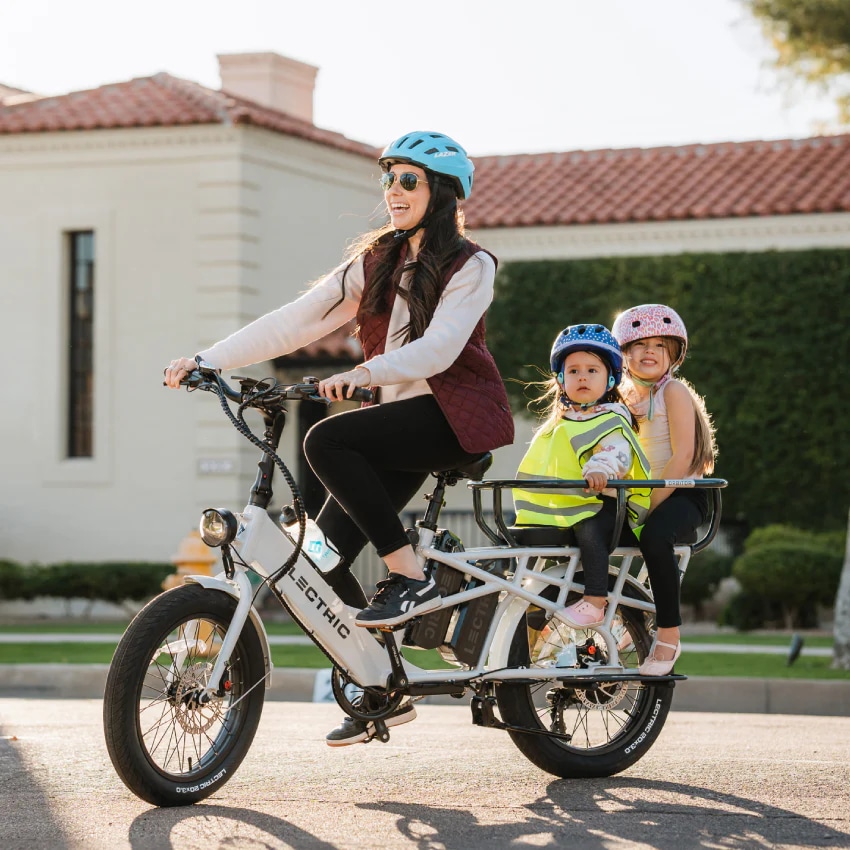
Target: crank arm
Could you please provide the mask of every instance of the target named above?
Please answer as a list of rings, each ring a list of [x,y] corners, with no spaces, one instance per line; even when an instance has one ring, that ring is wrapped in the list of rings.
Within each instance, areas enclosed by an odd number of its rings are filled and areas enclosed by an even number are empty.
[[[370,727],[374,727],[374,731],[370,734],[369,733],[363,743],[368,743],[376,739],[383,743],[387,743],[390,739],[390,735],[384,720],[377,720],[369,722],[367,726],[367,732]]]

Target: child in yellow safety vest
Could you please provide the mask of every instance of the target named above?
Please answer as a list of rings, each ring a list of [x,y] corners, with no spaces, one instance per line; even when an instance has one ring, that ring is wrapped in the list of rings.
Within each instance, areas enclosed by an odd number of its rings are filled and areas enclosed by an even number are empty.
[[[616,496],[613,488],[605,488],[609,479],[647,480],[650,469],[633,429],[633,419],[617,390],[622,376],[622,357],[619,346],[608,329],[598,324],[580,324],[566,327],[556,338],[550,356],[552,375],[543,398],[549,398],[548,416],[535,435],[519,467],[517,478],[537,478],[584,479],[588,487],[572,489],[517,489],[513,491],[517,525],[570,527],[580,550],[585,583],[583,598],[555,614],[573,628],[590,629],[604,623],[608,589],[608,563],[616,517]],[[649,506],[648,488],[627,490],[627,518],[630,526],[638,535]]]

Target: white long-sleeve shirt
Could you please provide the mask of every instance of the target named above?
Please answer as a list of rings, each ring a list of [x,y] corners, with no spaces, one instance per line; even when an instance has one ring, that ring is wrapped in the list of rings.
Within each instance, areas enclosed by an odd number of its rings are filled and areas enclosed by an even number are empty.
[[[382,403],[431,393],[426,379],[447,369],[459,356],[478,322],[492,301],[496,264],[485,251],[473,255],[448,282],[428,327],[420,338],[405,344],[395,333],[409,322],[408,302],[398,295],[394,300],[384,354],[369,359],[363,365],[370,370],[373,385],[382,387]],[[341,283],[345,262],[295,300],[261,317],[209,348],[197,353],[203,360],[215,367],[224,370],[243,367],[285,355],[322,337],[344,324],[356,315],[365,284],[362,255],[352,263],[345,276],[345,299],[326,315],[342,294]],[[401,288],[408,286],[409,272],[402,276]]]

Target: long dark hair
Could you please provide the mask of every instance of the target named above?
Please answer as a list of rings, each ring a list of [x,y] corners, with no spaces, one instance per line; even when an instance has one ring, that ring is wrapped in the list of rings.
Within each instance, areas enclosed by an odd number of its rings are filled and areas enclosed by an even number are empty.
[[[407,239],[395,239],[395,231],[390,223],[365,235],[354,243],[349,252],[349,261],[341,279],[342,291],[341,298],[328,312],[344,300],[346,273],[353,262],[363,254],[372,253],[377,260],[374,277],[361,302],[361,311],[371,315],[380,314],[392,308],[392,298],[388,297],[395,291],[403,271],[413,269],[408,291],[398,290],[399,294],[406,299],[410,317],[409,323],[398,333],[405,342],[419,338],[423,335],[436,310],[445,273],[465,242],[465,225],[463,213],[457,203],[454,184],[436,173],[426,169],[431,195],[424,217],[423,236],[416,259],[400,265],[402,250],[407,246]]]

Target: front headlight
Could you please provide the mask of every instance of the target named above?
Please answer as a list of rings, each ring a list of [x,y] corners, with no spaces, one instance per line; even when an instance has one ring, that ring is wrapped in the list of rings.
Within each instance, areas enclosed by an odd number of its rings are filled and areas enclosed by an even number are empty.
[[[205,544],[211,547],[219,547],[232,542],[236,535],[238,526],[235,516],[229,511],[222,509],[206,509],[202,514],[199,525],[200,535]]]

